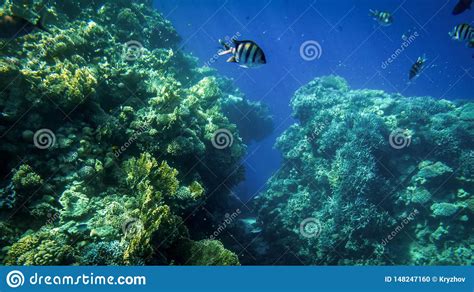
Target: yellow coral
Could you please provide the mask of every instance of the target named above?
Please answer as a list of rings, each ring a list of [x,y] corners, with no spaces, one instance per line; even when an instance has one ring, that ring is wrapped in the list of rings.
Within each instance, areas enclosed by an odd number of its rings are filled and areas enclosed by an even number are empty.
[[[22,238],[9,249],[5,261],[5,265],[53,265],[68,264],[72,257],[72,247],[66,244],[66,240],[64,236],[51,231],[43,231],[43,232],[27,235]]]

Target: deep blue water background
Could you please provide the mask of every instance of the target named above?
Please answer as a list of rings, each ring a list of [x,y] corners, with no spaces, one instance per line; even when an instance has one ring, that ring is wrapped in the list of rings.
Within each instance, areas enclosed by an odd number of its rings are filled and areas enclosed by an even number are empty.
[[[221,74],[234,79],[235,85],[243,91],[249,99],[261,101],[269,105],[276,127],[274,134],[261,142],[251,145],[246,159],[247,179],[236,191],[241,198],[249,199],[263,190],[268,179],[280,166],[280,153],[272,148],[276,138],[294,122],[289,104],[295,90],[318,76],[336,74],[345,78],[354,89],[368,88],[400,93],[407,96],[429,96],[448,99],[474,99],[473,49],[466,48],[464,44],[450,40],[448,33],[456,25],[463,22],[473,24],[474,11],[470,10],[459,16],[452,16],[451,12],[457,1],[427,0],[388,0],[378,1],[360,0],[346,1],[328,0],[322,1],[292,0],[231,0],[227,1],[195,0],[155,0],[155,6],[165,17],[171,21],[183,39],[182,48],[200,59],[202,66],[210,61],[219,49],[218,39],[241,34],[240,39],[250,39],[256,41],[266,52],[268,65],[257,69],[245,69],[225,62],[227,57],[221,57],[210,65]],[[313,61],[305,61],[300,55],[300,45],[309,40],[317,41],[322,47],[322,57]],[[407,84],[408,71],[415,60],[424,53],[428,59],[428,66],[414,82]],[[380,27],[368,14],[369,9],[393,11],[394,23],[388,27]],[[386,69],[381,66],[403,43],[402,34],[409,36],[416,31],[419,35]]]

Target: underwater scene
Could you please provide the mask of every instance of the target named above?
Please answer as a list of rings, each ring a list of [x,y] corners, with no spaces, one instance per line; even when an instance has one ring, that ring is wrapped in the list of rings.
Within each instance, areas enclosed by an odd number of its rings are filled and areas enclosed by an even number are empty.
[[[412,265],[474,265],[474,16],[471,0],[340,0],[225,0],[2,0],[0,4],[0,257],[1,265]]]

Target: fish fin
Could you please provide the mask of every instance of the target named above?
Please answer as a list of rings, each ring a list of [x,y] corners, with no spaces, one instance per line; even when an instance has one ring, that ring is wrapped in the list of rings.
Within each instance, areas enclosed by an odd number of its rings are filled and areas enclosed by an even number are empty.
[[[223,51],[219,51],[218,54],[220,56],[226,55],[232,53],[232,49],[230,49]]]
[[[219,43],[227,50],[231,49],[230,48],[230,46],[225,42],[221,39],[219,39]]]
[[[229,63],[236,63],[237,61],[235,57],[236,56],[234,56],[230,57],[227,61]]]
[[[236,47],[240,44],[245,43],[257,44],[253,41],[249,40],[242,40],[232,39],[232,40]]]

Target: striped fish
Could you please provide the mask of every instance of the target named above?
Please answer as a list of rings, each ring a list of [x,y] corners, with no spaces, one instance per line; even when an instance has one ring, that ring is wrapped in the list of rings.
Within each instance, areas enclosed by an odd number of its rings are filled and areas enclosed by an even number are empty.
[[[252,68],[260,66],[266,63],[266,59],[265,55],[263,51],[255,42],[247,40],[243,41],[232,39],[234,46],[235,47],[231,47],[220,39],[220,43],[224,46],[225,50],[218,53],[222,56],[223,55],[231,54],[233,55],[226,61],[232,63],[238,63],[241,67],[248,68]]]
[[[454,28],[449,34],[453,40],[463,41],[473,39],[474,37],[474,28],[469,25],[469,24],[464,23],[454,27]]]
[[[418,76],[421,71],[422,71],[427,59],[426,58],[424,54],[423,56],[418,58],[417,60],[412,66],[409,73],[409,80],[411,80],[415,77]]]
[[[392,13],[375,10],[370,10],[370,16],[371,16],[376,20],[378,21],[380,25],[387,26],[391,25],[393,22],[393,18],[391,14]]]

